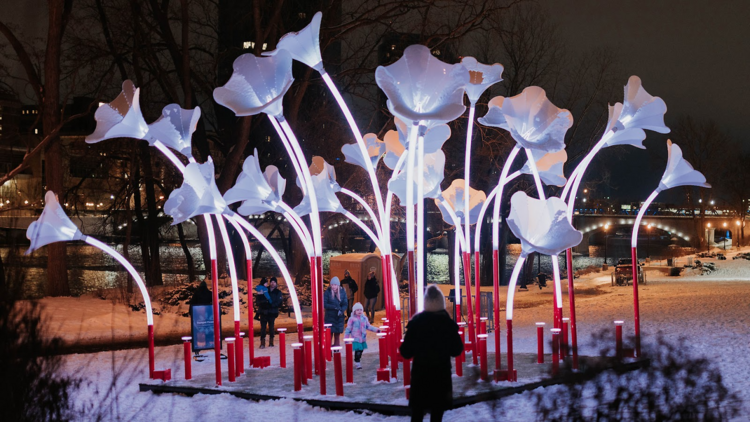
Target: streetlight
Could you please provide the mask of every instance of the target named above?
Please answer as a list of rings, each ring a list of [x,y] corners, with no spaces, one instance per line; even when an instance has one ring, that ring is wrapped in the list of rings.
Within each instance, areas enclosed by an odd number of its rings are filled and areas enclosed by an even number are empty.
[[[649,223],[647,226],[647,257],[650,258],[650,235],[653,224]]]
[[[726,239],[728,232],[726,229],[727,225],[726,221],[725,223],[724,221],[723,226],[725,230],[724,237],[724,246],[723,248],[725,252],[726,250]]]
[[[739,232],[741,229],[741,224],[739,220],[737,222],[736,220],[737,232],[735,237],[739,238],[738,239],[738,243],[737,248],[739,249],[741,246],[741,237]]]
[[[707,252],[709,252],[709,234],[708,229],[709,231],[711,227],[711,223],[707,223],[706,239],[707,243]]]
[[[605,267],[607,264],[607,247],[608,239],[609,235],[608,234],[609,224],[606,224],[603,229],[604,229],[605,235],[605,246],[604,263]]]

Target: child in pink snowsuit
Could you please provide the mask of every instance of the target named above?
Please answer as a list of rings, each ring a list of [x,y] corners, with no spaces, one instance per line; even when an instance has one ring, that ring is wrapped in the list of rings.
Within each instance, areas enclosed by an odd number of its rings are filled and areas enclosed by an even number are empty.
[[[381,331],[376,327],[371,325],[367,317],[363,313],[363,307],[361,303],[358,302],[352,306],[353,315],[349,318],[345,332],[345,338],[353,338],[353,350],[355,353],[355,365],[357,369],[363,369],[360,362],[363,351],[367,348],[366,339],[366,331],[369,330],[375,332]]]

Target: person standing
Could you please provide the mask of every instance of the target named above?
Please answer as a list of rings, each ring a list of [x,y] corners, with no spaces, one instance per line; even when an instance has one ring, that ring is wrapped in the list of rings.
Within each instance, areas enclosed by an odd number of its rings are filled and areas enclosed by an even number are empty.
[[[353,337],[352,348],[353,346],[355,366],[358,369],[362,369],[361,358],[364,350],[368,348],[366,343],[367,335],[366,331],[380,332],[379,328],[372,325],[368,319],[363,313],[363,307],[361,303],[358,302],[353,305],[353,314],[348,320],[345,333],[345,337]]]
[[[325,311],[324,320],[325,324],[331,324],[331,333],[334,340],[332,346],[340,346],[340,335],[344,330],[344,315],[347,309],[348,303],[346,292],[341,288],[341,284],[338,277],[333,277],[330,282],[329,288],[324,292],[324,307]]]
[[[441,421],[444,411],[452,407],[452,375],[451,358],[463,353],[463,342],[458,333],[458,326],[445,309],[445,297],[438,287],[433,284],[426,288],[424,298],[424,310],[414,315],[407,325],[405,337],[400,347],[400,353],[406,359],[413,359],[409,405],[412,410],[412,421],[422,421],[425,413],[429,410],[431,422]]]
[[[346,314],[347,318],[351,316],[353,301],[354,303],[354,295],[358,290],[358,286],[355,280],[351,276],[350,272],[347,270],[345,270],[344,279],[340,281],[343,288],[344,288],[348,301]]]
[[[380,287],[374,271],[370,271],[364,287],[364,295],[366,299],[364,309],[370,321],[374,321],[375,315],[375,310],[378,296],[380,291]]]
[[[255,296],[258,304],[261,325],[260,336],[260,349],[265,349],[265,343],[266,331],[269,335],[269,347],[274,347],[275,320],[279,314],[279,308],[282,303],[282,294],[278,288],[277,279],[271,276],[268,286],[268,291]],[[268,294],[268,300],[266,297]]]

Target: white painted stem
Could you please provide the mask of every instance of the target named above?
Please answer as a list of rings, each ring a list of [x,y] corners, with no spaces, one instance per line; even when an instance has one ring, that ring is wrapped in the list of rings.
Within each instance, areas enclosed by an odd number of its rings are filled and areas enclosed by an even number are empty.
[[[522,174],[519,170],[506,177],[505,180],[501,180],[499,184],[493,189],[487,197],[480,210],[480,213],[475,227],[474,246],[475,251],[480,251],[480,238],[484,217],[493,199],[497,200],[496,196],[499,192],[502,196],[502,191],[505,185],[509,182]]]
[[[464,231],[466,238],[466,245],[470,247],[471,246],[470,233],[470,222],[468,216],[470,208],[470,177],[471,173],[470,169],[471,161],[471,149],[473,133],[473,123],[475,112],[475,106],[472,102],[469,111],[466,141],[465,161],[464,170],[464,215],[466,216],[464,224]],[[463,251],[467,253],[471,253],[471,249]]]
[[[461,305],[461,295],[458,293],[461,291],[460,286],[460,275],[462,262],[461,255],[461,240],[458,233],[457,231],[455,235],[454,252],[454,288],[456,305]]]
[[[505,184],[501,182],[505,180],[515,159],[521,148],[520,146],[516,145],[512,150],[506,160],[502,169],[500,179],[500,190],[497,195],[493,210],[493,230],[492,228],[493,236],[493,250],[499,250],[499,218],[502,202],[502,195]]]
[[[358,195],[352,191],[344,188],[341,188],[340,192],[350,197],[359,203],[366,211],[370,217],[372,221],[376,231],[378,235],[378,238],[382,243],[383,239],[383,233],[378,220],[373,211],[365,201]]]
[[[524,262],[527,258],[524,256],[520,256],[517,261],[513,269],[510,280],[508,288],[506,307],[506,320],[513,320],[513,309],[515,290],[518,278]]]
[[[637,241],[638,233],[641,221],[644,216],[647,209],[650,205],[655,199],[660,192],[660,191],[657,187],[646,200],[641,207],[638,214],[633,227],[631,241],[631,248],[637,248]],[[635,263],[632,264],[635,265]]]
[[[224,220],[220,214],[215,214],[223,242],[227,261],[229,269],[233,299],[234,321],[240,321],[240,308],[237,272],[232,249],[232,245],[226,228]]]
[[[345,210],[342,214],[354,223],[361,229],[375,242],[377,247],[382,251],[384,250],[379,239],[369,227],[357,217],[349,211]]]
[[[417,223],[416,227],[417,231],[417,251],[415,260],[417,264],[417,311],[420,312],[424,309],[424,279],[426,251],[425,252],[424,237],[425,228],[424,219],[424,151],[424,136],[421,130],[417,142],[417,160],[418,164],[417,169],[418,174],[417,193]],[[456,221],[459,225],[461,221]]]
[[[524,148],[527,156],[528,164],[532,172],[538,194],[539,199],[543,200],[546,199],[545,197],[543,185],[541,181],[535,161],[532,153],[530,149]]]
[[[282,208],[284,217],[289,221],[293,228],[297,233],[301,240],[309,258],[314,256],[314,247],[311,234],[299,215],[288,205],[282,201],[276,202],[272,202],[272,206]]]
[[[552,262],[553,268],[553,272],[555,287],[555,293],[556,307],[561,309],[562,307],[561,281],[560,277],[559,262],[558,255],[551,255]]]

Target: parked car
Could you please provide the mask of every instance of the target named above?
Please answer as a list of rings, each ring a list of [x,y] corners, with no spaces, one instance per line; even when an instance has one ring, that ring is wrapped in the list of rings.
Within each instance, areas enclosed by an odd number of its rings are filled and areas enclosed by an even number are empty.
[[[717,259],[721,260],[725,260],[727,259],[725,255],[721,253],[718,253],[717,255]]]
[[[612,286],[616,285],[620,286],[632,284],[632,260],[629,258],[621,258],[618,262],[615,268],[615,271],[612,278]],[[638,280],[639,284],[645,284],[645,277],[644,277],[641,264],[637,262]]]

